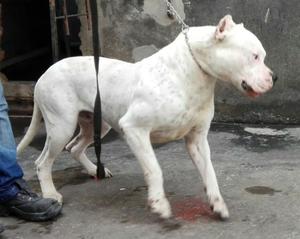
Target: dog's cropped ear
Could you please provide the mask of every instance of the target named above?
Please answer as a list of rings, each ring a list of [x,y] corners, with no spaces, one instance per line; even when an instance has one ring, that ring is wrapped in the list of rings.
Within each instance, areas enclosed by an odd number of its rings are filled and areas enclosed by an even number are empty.
[[[231,15],[227,15],[221,19],[217,26],[215,34],[215,38],[218,40],[223,40],[226,36],[226,35],[230,29],[232,29],[235,25],[235,24],[232,19]]]

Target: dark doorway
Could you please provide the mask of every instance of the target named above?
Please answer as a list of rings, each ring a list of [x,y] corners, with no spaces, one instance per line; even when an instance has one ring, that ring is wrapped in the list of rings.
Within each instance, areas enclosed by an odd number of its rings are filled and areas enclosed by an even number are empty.
[[[49,13],[49,0],[1,0],[2,12],[1,14],[3,34],[0,42],[2,50],[4,51],[4,60],[0,64],[0,71],[6,75],[9,81],[36,81],[52,63],[51,38],[51,33]],[[80,55],[81,53],[79,49],[80,45],[80,41],[78,36],[80,28],[80,24],[78,19],[72,19],[69,23],[71,31],[70,41],[71,51],[71,55]],[[59,59],[67,56],[65,52],[65,38],[63,28],[63,24],[57,21],[58,42],[60,51]],[[68,1],[68,11],[76,12],[77,8],[75,1]],[[62,0],[56,0],[57,6],[59,6]],[[60,14],[59,8],[56,14]]]

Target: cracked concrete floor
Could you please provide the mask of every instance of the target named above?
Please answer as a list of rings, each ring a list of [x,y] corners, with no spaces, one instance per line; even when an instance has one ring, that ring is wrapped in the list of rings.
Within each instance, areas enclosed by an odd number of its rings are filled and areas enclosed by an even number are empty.
[[[106,138],[103,147],[102,159],[107,167],[112,171],[115,177],[98,182],[86,175],[79,164],[71,159],[68,152],[63,152],[55,163],[53,170],[54,181],[56,186],[64,198],[64,206],[62,215],[56,220],[52,222],[36,223],[27,222],[10,217],[0,217],[1,223],[5,225],[6,231],[2,234],[2,238],[79,238],[84,239],[101,238],[105,239],[124,238],[180,238],[233,239],[237,238],[292,239],[300,239],[300,127],[294,126],[277,126],[226,124],[213,124],[209,136],[213,163],[218,178],[220,189],[229,209],[231,216],[229,220],[224,222],[218,220],[210,211],[201,181],[197,172],[187,154],[182,140],[159,146],[155,146],[155,151],[164,173],[165,185],[165,190],[170,201],[179,227],[162,222],[150,214],[146,206],[147,191],[141,169],[126,144],[113,133]],[[34,161],[38,156],[43,145],[45,132],[41,131],[32,144],[21,157],[19,161],[25,172],[26,177],[35,191],[40,191],[34,168]],[[21,137],[29,120],[19,119],[13,119],[13,125],[17,142]],[[88,156],[94,160],[93,148],[88,148]]]

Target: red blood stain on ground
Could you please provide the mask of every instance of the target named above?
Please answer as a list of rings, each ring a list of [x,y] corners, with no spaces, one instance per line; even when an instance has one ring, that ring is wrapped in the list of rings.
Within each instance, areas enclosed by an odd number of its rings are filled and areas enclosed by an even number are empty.
[[[192,197],[194,198],[186,198],[179,201],[176,201],[172,203],[173,213],[174,211],[175,218],[191,222],[193,222],[200,218],[203,218],[216,220],[216,216],[214,214],[211,210],[208,204],[203,202],[200,198],[196,198]]]

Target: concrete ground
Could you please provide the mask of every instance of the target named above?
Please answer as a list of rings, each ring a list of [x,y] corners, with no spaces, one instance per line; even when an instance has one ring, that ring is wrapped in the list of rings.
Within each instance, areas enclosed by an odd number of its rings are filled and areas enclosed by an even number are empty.
[[[262,238],[267,239],[295,239],[300,237],[300,126],[235,125],[214,124],[209,135],[213,163],[218,179],[220,188],[224,198],[227,203],[231,216],[229,220],[224,222],[218,220],[210,211],[201,181],[197,172],[187,154],[182,140],[154,147],[164,173],[165,189],[172,206],[177,222],[163,222],[150,214],[146,206],[147,191],[141,169],[126,144],[113,133],[108,136],[103,146],[102,160],[115,177],[97,182],[85,174],[79,164],[71,159],[68,152],[63,152],[55,163],[53,171],[53,175],[56,186],[64,198],[63,214],[54,222],[32,223],[10,217],[0,217],[1,223],[5,225],[6,229],[1,238],[46,238],[75,238],[86,239],[99,238],[103,239],[126,238],[163,238],[250,239]],[[20,158],[20,162],[30,183],[34,190],[39,191],[39,187],[34,168],[34,161],[38,156],[42,148],[45,134],[41,132],[32,144]],[[13,121],[16,138],[19,141],[28,122],[19,119]],[[89,158],[96,159],[91,147],[88,151]]]

